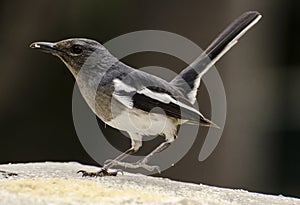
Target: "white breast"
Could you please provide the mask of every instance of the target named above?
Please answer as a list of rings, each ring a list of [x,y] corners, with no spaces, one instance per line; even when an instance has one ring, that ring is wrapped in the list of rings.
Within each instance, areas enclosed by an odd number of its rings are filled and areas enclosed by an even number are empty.
[[[147,113],[141,110],[133,108],[134,109],[127,109],[107,123],[109,125],[115,128],[132,133],[137,133],[143,135],[156,135],[163,134],[167,136],[173,137],[176,133],[177,127],[177,123],[175,120],[168,117],[162,114],[152,113]]]

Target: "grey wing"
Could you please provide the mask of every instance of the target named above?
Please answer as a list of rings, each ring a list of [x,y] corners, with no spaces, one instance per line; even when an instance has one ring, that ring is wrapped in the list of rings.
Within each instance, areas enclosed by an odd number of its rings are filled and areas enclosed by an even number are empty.
[[[113,82],[114,87],[113,98],[115,99],[130,109],[136,108],[142,110],[146,112],[158,112],[159,114],[161,108],[167,116],[188,121],[188,123],[206,125],[206,126],[215,125],[210,121],[208,120],[187,101],[178,100],[183,99],[172,86],[162,79],[156,77],[146,73],[136,70],[128,75],[123,79],[114,79]],[[159,107],[160,109],[153,109]]]

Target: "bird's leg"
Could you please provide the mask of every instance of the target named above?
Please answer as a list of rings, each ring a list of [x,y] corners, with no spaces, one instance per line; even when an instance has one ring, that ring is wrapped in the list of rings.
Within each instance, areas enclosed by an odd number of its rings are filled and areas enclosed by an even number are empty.
[[[117,157],[113,160],[106,160],[103,167],[102,167],[100,171],[96,172],[89,172],[82,170],[80,170],[76,173],[82,173],[82,176],[98,177],[107,176],[116,176],[119,171],[120,173],[120,170],[115,171],[111,172],[108,172],[108,169],[114,166],[118,165],[118,163],[129,155],[135,153],[137,150],[132,147],[131,148],[127,150],[123,153]]]
[[[122,166],[126,168],[133,168],[131,169],[143,168],[149,171],[152,171],[157,170],[160,174],[160,170],[159,166],[152,166],[147,164],[148,161],[156,154],[162,151],[168,147],[171,143],[173,140],[171,141],[166,141],[161,144],[155,149],[145,157],[141,160],[135,163],[119,162],[119,161],[113,164],[117,166]]]
[[[129,155],[136,153],[142,145],[142,140],[140,136],[136,135],[132,136],[133,135],[130,135],[131,139],[131,144],[132,144],[131,148],[130,148],[123,153],[118,156],[114,159],[112,160],[110,159],[105,161],[103,166],[100,171],[96,172],[89,172],[82,170],[80,170],[76,173],[82,173],[82,176],[98,177],[107,176],[116,176],[118,172],[122,172],[122,170],[118,170],[113,172],[108,172],[108,169],[118,165],[123,162],[120,162]]]
[[[104,163],[104,167],[102,168],[107,169],[116,166],[124,159],[129,155],[136,153],[140,148],[142,145],[142,136],[141,136],[137,134],[129,133],[131,140],[131,148],[127,150],[123,153],[114,159],[112,161],[111,159],[107,160]]]
[[[80,170],[76,173],[82,173],[82,176],[98,177],[105,176],[116,176],[119,171],[108,172],[108,169],[116,165],[114,164],[117,163],[127,157],[127,156],[136,152],[134,148],[132,146],[131,148],[127,150],[123,153],[117,157],[113,160],[106,160],[103,167],[102,167],[100,171],[96,172],[89,172],[82,170]]]
[[[104,162],[103,170],[104,169],[108,169],[114,166],[116,166],[116,163],[120,162],[124,159],[129,155],[136,153],[138,151],[133,147],[131,147],[131,148],[127,150],[123,153],[118,156],[114,159],[109,159]]]
[[[166,141],[162,143],[159,146],[146,156],[140,161],[138,162],[141,164],[145,164],[156,154],[161,152],[166,149],[166,148],[170,146],[171,142],[170,141]]]

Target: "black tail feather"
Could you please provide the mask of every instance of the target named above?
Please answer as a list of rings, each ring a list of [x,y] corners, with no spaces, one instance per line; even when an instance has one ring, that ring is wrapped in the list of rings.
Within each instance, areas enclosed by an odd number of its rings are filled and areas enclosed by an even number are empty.
[[[258,12],[254,11],[250,11],[243,14],[235,20],[218,36],[198,58],[190,65],[186,68],[177,76],[170,82],[181,90],[183,94],[187,97],[191,103],[194,103],[196,99],[197,90],[200,84],[200,79],[209,69],[212,66],[232,47],[237,43],[238,39],[244,35],[248,30],[258,22],[261,16]]]

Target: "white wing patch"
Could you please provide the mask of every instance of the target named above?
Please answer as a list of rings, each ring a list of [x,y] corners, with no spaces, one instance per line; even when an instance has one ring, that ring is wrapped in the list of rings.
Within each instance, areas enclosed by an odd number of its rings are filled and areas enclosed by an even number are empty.
[[[165,93],[160,93],[154,92],[147,88],[143,88],[143,89],[137,91],[138,94],[144,94],[146,96],[156,100],[167,104],[173,101],[174,100],[176,100],[171,97],[171,96]]]
[[[129,94],[129,93],[133,93],[133,95],[136,91],[136,89],[126,84],[120,80],[118,79],[114,79],[113,81],[115,90],[114,91],[112,95],[113,95],[113,97],[128,108],[132,109],[133,108],[132,95]],[[128,94],[128,95],[121,94],[120,92],[124,92],[124,91],[128,93]]]
[[[131,86],[125,83],[118,79],[114,79],[116,80],[113,80],[115,89],[113,93],[113,97],[128,108],[132,109],[133,107],[133,102],[132,98],[134,94],[139,93],[137,94],[142,94],[150,98],[161,102],[165,104],[173,103],[181,107],[191,111],[197,113],[198,115],[203,117],[201,113],[197,110],[194,108],[179,101],[178,101],[168,94],[166,93],[161,93],[153,91],[145,87],[139,90],[138,90]]]
[[[196,113],[200,116],[202,116],[202,114],[194,108],[183,103],[178,101],[169,95],[165,93],[160,93],[154,92],[147,88],[144,88],[138,91],[137,92],[137,93],[146,95],[147,96],[153,99],[157,100],[166,104],[173,103],[179,106],[180,107],[182,107]]]
[[[119,79],[115,79],[113,80],[115,91],[120,91],[131,92],[135,92],[136,90],[135,88],[127,84],[126,84]]]

